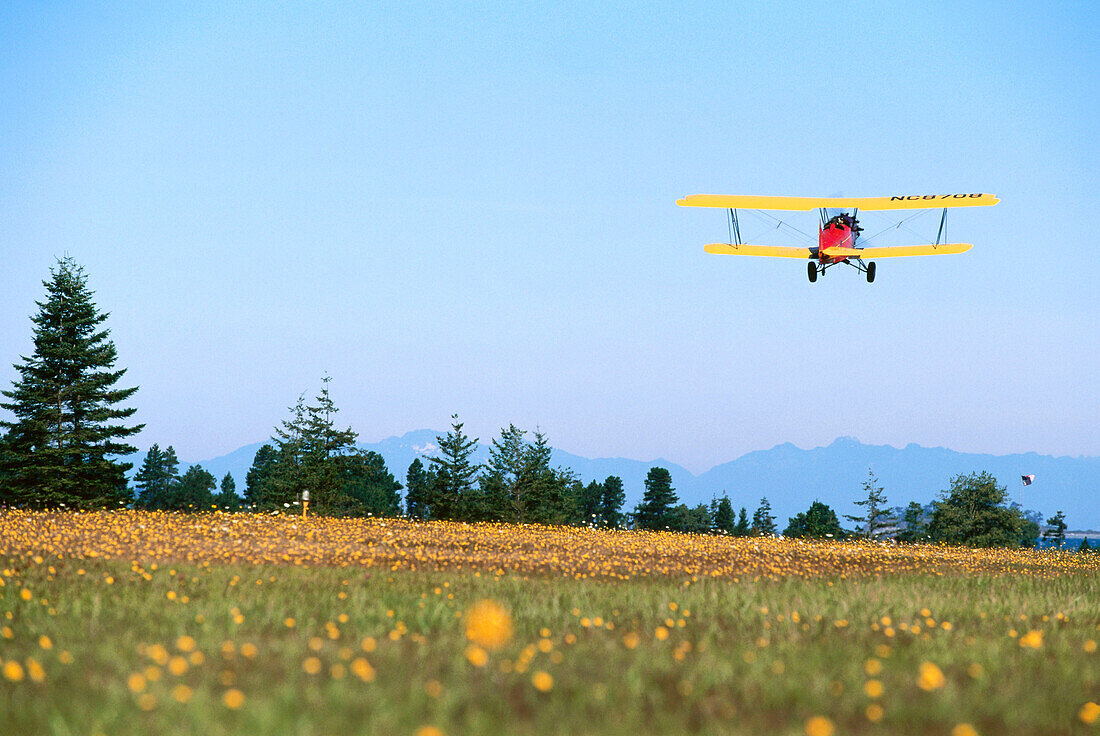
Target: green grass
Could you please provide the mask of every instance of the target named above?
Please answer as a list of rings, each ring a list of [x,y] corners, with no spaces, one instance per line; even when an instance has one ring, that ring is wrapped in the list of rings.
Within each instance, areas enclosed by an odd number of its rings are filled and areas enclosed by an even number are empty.
[[[856,579],[792,579],[756,582],[643,578],[622,582],[447,572],[383,572],[353,568],[163,565],[154,570],[119,561],[0,559],[9,568],[0,595],[0,660],[19,663],[25,677],[16,683],[0,676],[0,731],[6,734],[413,734],[426,725],[448,734],[646,734],[650,733],[801,734],[809,717],[826,716],[838,733],[947,734],[959,723],[969,723],[981,734],[1097,733],[1077,716],[1084,703],[1100,700],[1100,653],[1086,651],[1100,636],[1100,579],[1088,572],[1051,577],[910,574]],[[463,612],[486,597],[504,604],[513,617],[514,635],[482,668],[468,662]],[[153,662],[149,647],[159,644],[174,656],[181,636],[192,636],[204,659],[177,676]],[[945,675],[944,687],[927,692],[916,684],[921,662],[933,662]],[[881,662],[882,696],[870,698],[864,690],[869,659]],[[377,676],[365,683],[349,669],[356,657],[367,659]],[[155,666],[160,677],[135,693],[127,681]],[[1043,632],[1040,648],[1022,647],[1017,637],[1033,630]],[[244,693],[243,706],[231,710],[222,700],[229,688]],[[531,677],[541,670],[554,679],[548,692],[536,690]],[[303,663],[313,655],[323,663],[318,675],[304,672]],[[884,711],[880,722],[869,721],[866,707],[877,701]],[[45,677],[33,683],[27,658],[39,662]],[[191,700],[177,703],[172,688],[190,687]],[[550,652],[537,649],[544,628],[549,630]],[[257,648],[252,659],[240,653],[246,642]],[[921,633],[900,630],[900,624],[919,623]],[[378,645],[367,654],[361,643],[370,636]],[[671,619],[667,640],[654,634]],[[623,640],[631,632],[639,636],[633,650]],[[888,636],[882,617],[890,617],[894,636]],[[521,667],[525,647],[534,653]],[[919,612],[929,608],[934,626]]]

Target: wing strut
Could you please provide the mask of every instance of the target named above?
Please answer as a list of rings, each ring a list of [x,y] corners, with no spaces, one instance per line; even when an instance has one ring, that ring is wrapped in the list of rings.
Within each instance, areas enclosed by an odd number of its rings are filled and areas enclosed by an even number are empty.
[[[937,235],[936,245],[940,245],[942,237],[946,241],[947,212],[947,208],[944,208],[941,218],[941,222],[939,227],[939,231]]]
[[[731,242],[737,245],[741,245],[742,244],[738,217],[736,208],[729,208],[729,225]]]

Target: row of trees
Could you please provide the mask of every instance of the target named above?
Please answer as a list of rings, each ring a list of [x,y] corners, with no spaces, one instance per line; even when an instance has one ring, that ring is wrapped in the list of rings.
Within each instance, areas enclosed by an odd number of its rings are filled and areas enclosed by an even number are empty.
[[[220,482],[198,465],[181,474],[173,448],[150,447],[130,489],[125,476],[132,466],[116,459],[136,451],[127,441],[144,427],[126,422],[136,410],[124,405],[138,389],[117,387],[126,370],[115,368],[117,352],[103,324],[108,315],[96,309],[84,270],[68,257],[53,267],[34,325],[34,352],[15,367],[19,375],[0,406],[15,417],[0,423],[0,504],[27,507],[114,507],[130,505],[153,509],[200,510],[208,508],[270,510],[294,505],[308,490],[315,509],[323,514],[392,516],[404,513],[413,518],[588,525],[736,535],[773,535],[779,530],[766,497],[750,518],[744,506],[736,515],[728,495],[691,508],[679,501],[667,468],[650,469],[642,502],[626,513],[622,480],[614,476],[585,485],[569,470],[551,467],[551,451],[546,435],[537,429],[528,440],[528,432],[509,424],[493,442],[485,465],[472,461],[477,440],[467,437],[456,415],[436,457],[411,463],[403,485],[393,477],[379,454],[356,447],[357,433],[337,427],[327,379],[311,404],[301,397],[269,442],[258,451],[247,477],[243,500],[228,473]],[[859,516],[844,517],[855,524],[853,532],[843,529],[834,511],[819,501],[789,520],[785,536],[837,538],[852,536],[987,546],[1032,546],[1039,535],[1041,518],[1007,505],[1007,492],[987,473],[958,476],[933,504],[887,509],[884,490],[870,472]],[[1043,534],[1049,543],[1064,542],[1065,518],[1059,510]]]

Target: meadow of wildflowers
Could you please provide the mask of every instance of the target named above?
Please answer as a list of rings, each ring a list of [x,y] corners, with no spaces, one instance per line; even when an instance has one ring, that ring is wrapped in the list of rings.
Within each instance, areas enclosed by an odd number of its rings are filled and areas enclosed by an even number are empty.
[[[911,734],[1100,733],[1100,555],[718,537],[529,526],[447,524],[218,514],[74,513],[0,511],[0,732],[16,734],[297,734],[646,733]]]

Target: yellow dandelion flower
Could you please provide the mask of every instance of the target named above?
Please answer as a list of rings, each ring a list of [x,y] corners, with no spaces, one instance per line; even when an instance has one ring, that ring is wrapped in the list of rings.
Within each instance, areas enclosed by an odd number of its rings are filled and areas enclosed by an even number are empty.
[[[13,661],[6,661],[3,666],[3,674],[6,679],[12,682],[18,682],[24,680],[24,669],[20,663]]]
[[[284,619],[284,625],[288,628],[294,628],[296,624],[296,620],[292,617],[288,617]]]
[[[302,664],[302,669],[306,674],[315,675],[321,671],[322,667],[322,663],[319,658],[311,656],[304,660]]]
[[[471,644],[466,648],[465,655],[468,661],[473,665],[477,667],[482,667],[486,665],[488,661],[488,653],[482,648],[475,644]]]
[[[235,688],[227,689],[222,697],[223,704],[228,708],[234,710],[241,708],[245,701],[245,697],[241,691]]]
[[[41,635],[38,641],[40,648],[44,650],[49,650],[53,648],[53,644],[51,638],[45,635]]]
[[[1043,632],[1038,630],[1030,630],[1027,634],[1023,635],[1018,642],[1021,647],[1027,648],[1038,649],[1042,647],[1043,641]]]
[[[425,682],[424,689],[426,694],[434,699],[438,699],[442,694],[443,688],[441,683],[438,680],[432,679]]]
[[[928,662],[922,662],[919,668],[919,673],[917,683],[922,690],[929,691],[940,689],[945,685],[946,679],[939,667],[932,663]]]
[[[822,716],[814,716],[806,721],[804,725],[804,731],[807,736],[831,736],[835,731],[835,725],[829,718]]]
[[[978,731],[969,723],[963,722],[954,726],[951,732],[951,736],[979,736]]]
[[[182,676],[189,668],[189,664],[185,658],[177,655],[172,657],[169,661],[167,667],[169,673],[175,676]]]
[[[20,597],[25,601],[30,601],[33,597],[33,595],[29,589],[23,588],[20,592]]]
[[[632,650],[637,647],[640,641],[640,638],[638,634],[634,632],[629,632],[623,636],[622,641],[625,647]]]
[[[864,691],[867,696],[873,698],[880,698],[884,690],[882,682],[876,679],[872,679],[865,682],[864,687]]]
[[[1084,643],[1083,648],[1086,653],[1093,653],[1097,651],[1097,643],[1094,639],[1089,639]]]
[[[879,722],[884,716],[884,708],[878,703],[870,703],[865,710],[865,715],[868,720],[873,723]]]
[[[351,662],[350,667],[353,674],[361,680],[365,682],[369,682],[374,680],[376,676],[376,672],[372,665],[363,657],[357,657]]]
[[[187,635],[183,635],[177,639],[176,644],[177,649],[184,652],[189,652],[195,649],[196,645],[195,639]]]
[[[35,683],[40,683],[44,681],[45,677],[45,671],[39,662],[33,658],[28,658],[26,661],[26,666],[27,674],[31,681]]]
[[[1078,710],[1078,717],[1083,723],[1091,725],[1100,719],[1100,705],[1091,701],[1086,703]]]
[[[657,640],[663,641],[668,639],[669,635],[669,629],[664,626],[658,626],[655,631],[654,635]]]
[[[187,703],[193,698],[193,689],[186,685],[179,684],[172,688],[172,697],[179,703]]]
[[[258,651],[257,646],[247,641],[246,643],[241,645],[240,650],[241,655],[249,659],[253,659],[257,655]]]
[[[873,658],[869,658],[864,664],[865,673],[869,676],[874,677],[881,673],[882,669],[882,664],[880,660]]]
[[[545,653],[549,653],[553,649],[553,645],[552,641],[547,638],[541,638],[538,643],[538,648],[540,652]]]
[[[542,692],[549,692],[553,687],[553,678],[549,673],[540,670],[535,672],[532,677],[532,683],[536,689]]]
[[[142,693],[138,699],[138,705],[141,710],[146,711],[151,711],[156,707],[157,701],[156,697],[150,693]]]
[[[482,600],[473,606],[466,614],[466,635],[469,640],[482,647],[492,650],[498,649],[502,646],[511,638],[513,630],[512,620],[507,610],[500,604],[491,600]]]
[[[417,729],[414,736],[444,736],[444,732],[436,726],[425,725]]]

